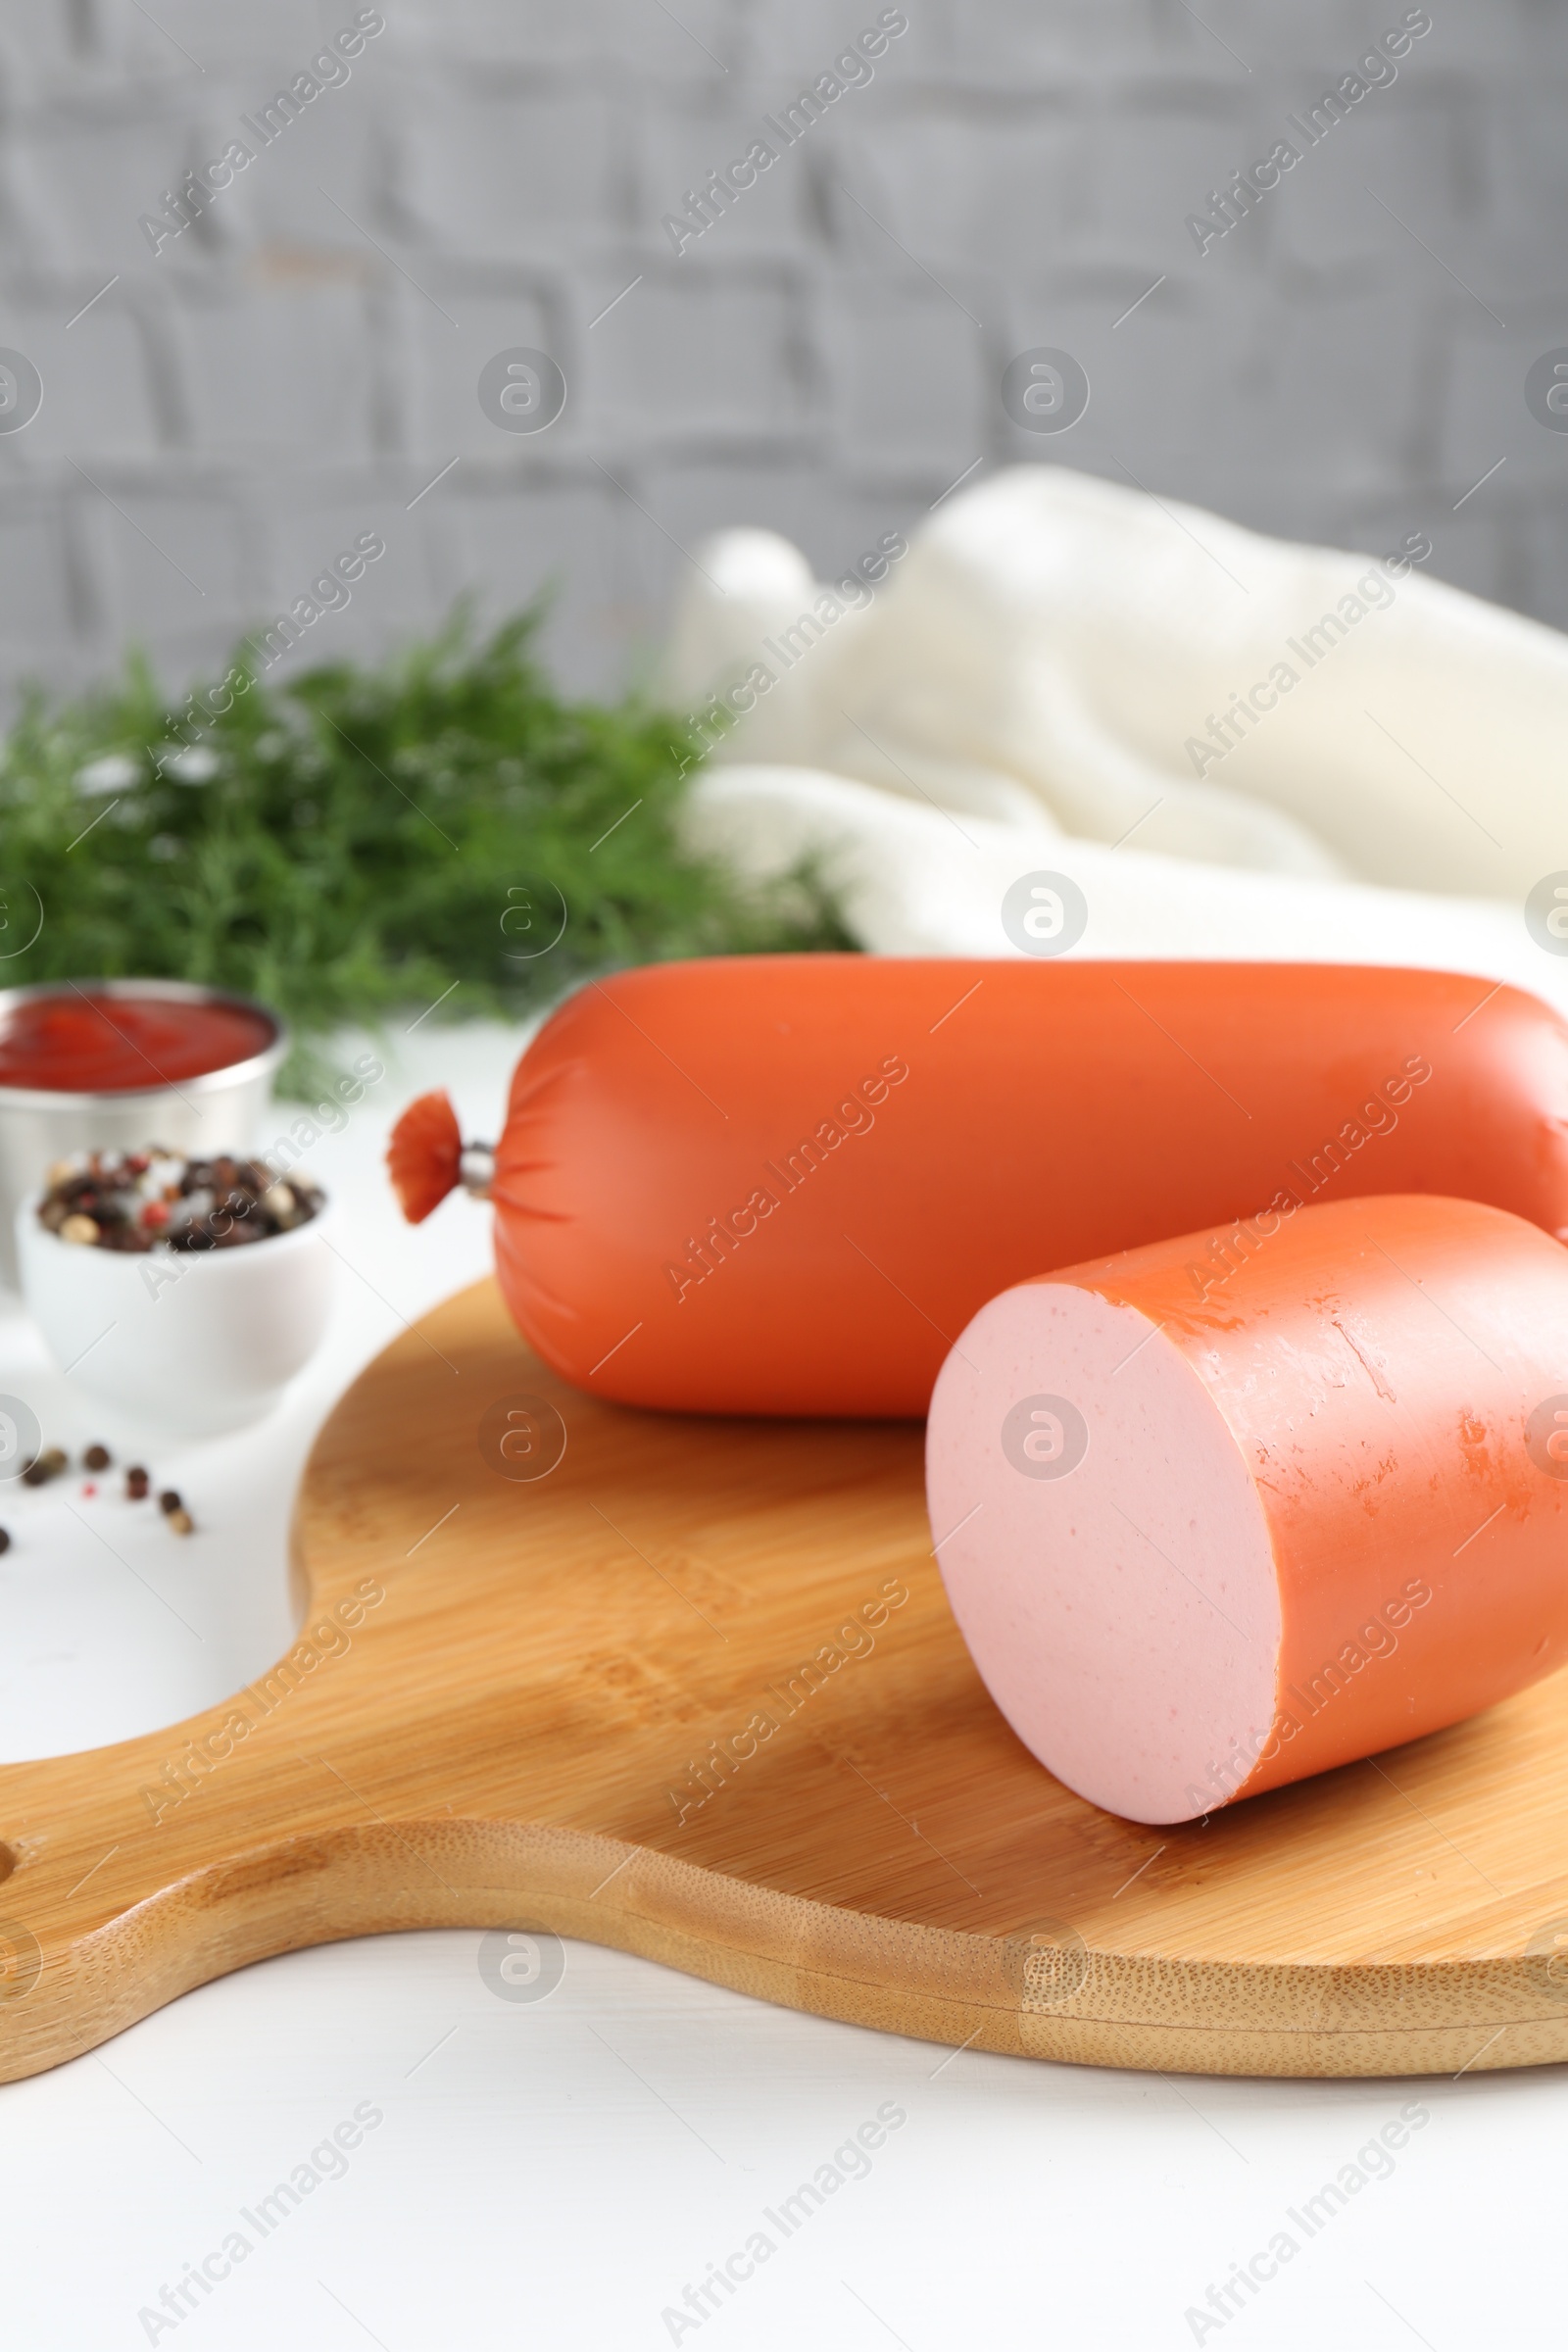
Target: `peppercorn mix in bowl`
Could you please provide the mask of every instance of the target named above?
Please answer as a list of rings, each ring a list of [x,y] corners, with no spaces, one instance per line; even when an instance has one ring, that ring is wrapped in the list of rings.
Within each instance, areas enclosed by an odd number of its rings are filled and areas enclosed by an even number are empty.
[[[51,1166],[44,1190],[21,1203],[14,1226],[24,1298],[57,1362],[75,1384],[115,1412],[121,1429],[199,1436],[241,1427],[269,1412],[315,1351],[326,1330],[336,1259],[325,1235],[329,1206],[320,1190],[294,1172],[283,1182],[264,1162],[226,1153],[195,1159],[150,1145],[133,1151],[82,1152]]]
[[[156,1146],[140,1152],[80,1153],[55,1163],[36,1211],[39,1223],[70,1245],[144,1253],[159,1246],[183,1251],[242,1247],[295,1228],[318,1214],[323,1198],[318,1189],[297,1177],[290,1183],[274,1176],[265,1162],[221,1154],[210,1159],[187,1158]]]

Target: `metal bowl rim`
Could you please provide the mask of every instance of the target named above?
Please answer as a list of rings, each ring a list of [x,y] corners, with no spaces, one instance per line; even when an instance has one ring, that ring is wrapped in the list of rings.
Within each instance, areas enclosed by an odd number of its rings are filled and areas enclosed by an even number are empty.
[[[15,1087],[0,1081],[0,1115],[9,1110],[68,1110],[146,1102],[189,1091],[206,1092],[273,1075],[293,1043],[287,1023],[272,1007],[237,992],[175,979],[127,978],[30,983],[0,990],[0,1022],[16,1006],[38,998],[72,993],[116,997],[160,997],[174,1003],[217,1004],[237,1007],[263,1018],[273,1032],[270,1043],[247,1058],[175,1082],[166,1081],[150,1087],[107,1090],[64,1090]]]

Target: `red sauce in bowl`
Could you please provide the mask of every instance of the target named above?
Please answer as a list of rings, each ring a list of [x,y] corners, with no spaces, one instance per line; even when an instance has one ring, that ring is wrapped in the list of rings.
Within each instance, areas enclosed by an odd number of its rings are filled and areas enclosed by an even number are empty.
[[[114,1093],[152,1089],[225,1068],[258,1054],[273,1042],[275,1030],[266,1016],[234,1004],[188,1003],[155,996],[94,996],[68,990],[24,1002],[0,1017],[0,1087],[65,1092]]]

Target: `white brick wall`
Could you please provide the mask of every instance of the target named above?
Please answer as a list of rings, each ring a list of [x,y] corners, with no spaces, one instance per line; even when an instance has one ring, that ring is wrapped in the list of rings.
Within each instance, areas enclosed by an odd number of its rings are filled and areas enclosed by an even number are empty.
[[[386,28],[184,234],[154,257],[136,222],[357,14],[346,0],[0,0],[0,344],[25,352],[45,379],[45,408],[24,433],[0,435],[0,698],[27,674],[87,678],[138,637],[176,682],[285,603],[358,529],[380,529],[389,550],[298,659],[372,649],[435,620],[465,588],[497,613],[557,583],[551,652],[572,683],[608,687],[642,663],[697,536],[730,520],[778,526],[828,571],[921,513],[966,467],[1040,457],[1145,483],[1274,530],[1381,547],[1416,524],[1432,532],[1435,571],[1568,626],[1568,441],[1529,417],[1521,389],[1531,360],[1568,338],[1567,19],[1541,0],[1432,0],[1433,30],[1241,226],[1200,258],[1182,220],[1403,13],[1354,0],[907,0],[909,29],[716,225],[676,258],[659,221],[876,18],[880,1],[385,0]],[[1073,351],[1095,387],[1088,415],[1060,439],[1025,434],[1001,410],[999,377],[1013,354],[1042,342]],[[548,350],[567,374],[567,410],[542,436],[505,434],[478,408],[478,370],[510,345]]]

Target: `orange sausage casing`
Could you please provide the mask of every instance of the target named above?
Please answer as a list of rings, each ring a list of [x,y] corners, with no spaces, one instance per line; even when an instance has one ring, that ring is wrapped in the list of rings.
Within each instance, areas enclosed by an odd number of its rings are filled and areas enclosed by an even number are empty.
[[[1027,1746],[1081,1795],[1141,1822],[1171,1823],[1417,1738],[1489,1706],[1568,1663],[1568,1251],[1523,1221],[1475,1202],[1409,1195],[1308,1207],[1257,1239],[1222,1288],[1200,1299],[1188,1275],[1209,1236],[1191,1235],[1018,1285],[981,1308],[941,1371],[927,1428],[928,1489],[941,1569],[960,1627],[991,1692]]]
[[[1193,1230],[1242,1222],[1236,1245],[1216,1236],[1204,1263],[1218,1281],[1254,1216],[1357,1195],[1426,1191],[1489,1200],[1555,1234],[1568,1233],[1568,1029],[1537,999],[1470,977],[1392,968],[1222,963],[1022,962],[791,956],[649,965],[583,987],[553,1014],[517,1064],[493,1180],[497,1275],[519,1329],[567,1381],[631,1404],[727,1413],[920,1416],[950,1342],[988,1298],[1042,1269]],[[440,1096],[408,1112],[392,1163],[406,1205],[422,1214],[457,1178],[457,1123]],[[415,1132],[433,1109],[432,1143]]]

